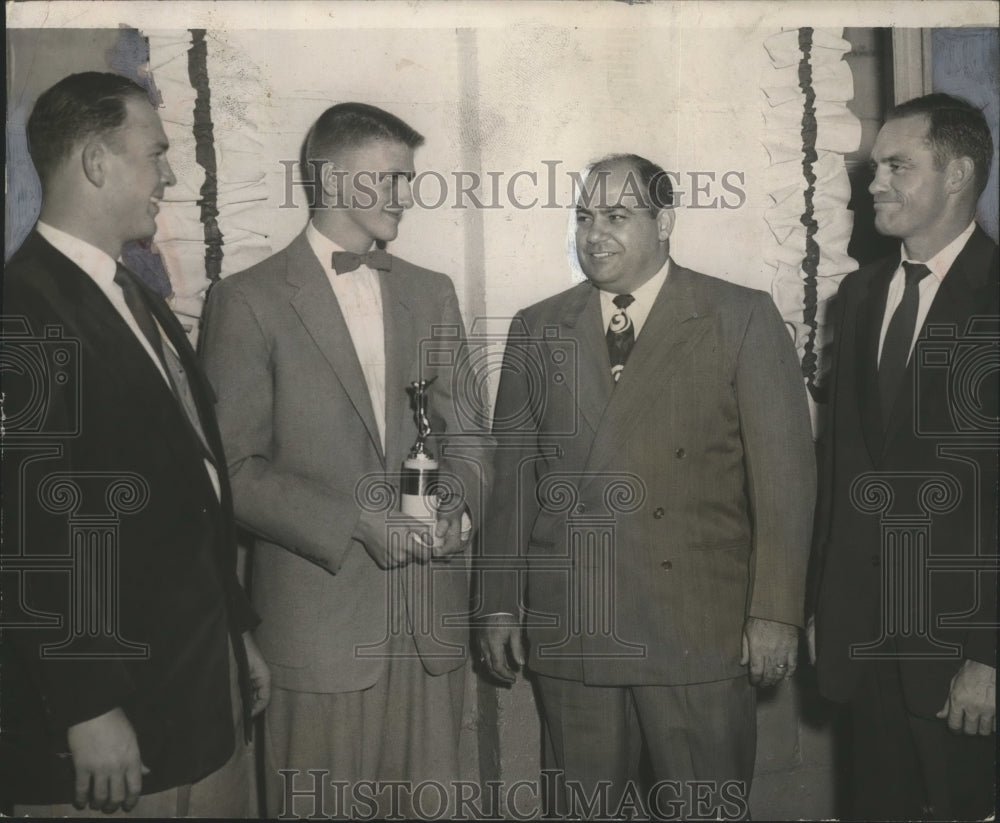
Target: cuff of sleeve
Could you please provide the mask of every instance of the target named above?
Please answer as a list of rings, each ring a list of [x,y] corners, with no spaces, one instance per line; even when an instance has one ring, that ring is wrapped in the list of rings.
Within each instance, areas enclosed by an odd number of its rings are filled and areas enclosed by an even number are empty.
[[[54,732],[62,732],[76,724],[99,716],[117,707],[125,707],[134,691],[134,684],[122,665],[118,663],[103,661],[54,661],[45,665],[41,697],[47,723]]]

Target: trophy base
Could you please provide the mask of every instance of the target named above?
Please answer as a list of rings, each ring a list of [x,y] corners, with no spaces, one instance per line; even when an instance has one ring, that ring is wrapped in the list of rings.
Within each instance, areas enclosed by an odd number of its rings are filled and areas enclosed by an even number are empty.
[[[432,492],[437,484],[438,474],[438,460],[422,455],[415,457],[409,457],[402,463],[400,511],[404,514],[423,520],[435,521],[437,517],[437,497]]]
[[[422,455],[408,458],[403,462],[401,482],[400,509],[401,513],[432,524],[436,523],[438,511],[438,498],[432,491],[437,484],[438,460]],[[462,542],[467,541],[471,535],[472,523],[467,513],[463,511],[460,524]],[[435,538],[435,546],[441,543],[440,538]]]

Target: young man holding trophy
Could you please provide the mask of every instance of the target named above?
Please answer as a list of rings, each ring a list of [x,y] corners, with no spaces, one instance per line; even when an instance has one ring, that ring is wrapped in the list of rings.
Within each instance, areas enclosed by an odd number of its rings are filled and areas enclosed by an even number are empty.
[[[287,248],[256,266],[216,284],[209,303],[203,335],[205,366],[218,395],[218,414],[232,479],[237,520],[253,534],[253,600],[263,620],[257,642],[272,667],[274,692],[264,738],[268,816],[286,814],[350,816],[358,785],[365,783],[365,810],[413,816],[410,789],[426,779],[445,784],[458,778],[458,748],[467,646],[468,564],[451,561],[467,551],[488,481],[488,441],[473,423],[465,398],[453,395],[453,376],[466,356],[463,325],[453,284],[447,276],[420,268],[383,251],[413,200],[414,152],[424,138],[397,117],[371,106],[347,102],[328,109],[310,130],[304,157],[314,176],[310,224]],[[374,781],[402,781],[402,789],[369,785]]]

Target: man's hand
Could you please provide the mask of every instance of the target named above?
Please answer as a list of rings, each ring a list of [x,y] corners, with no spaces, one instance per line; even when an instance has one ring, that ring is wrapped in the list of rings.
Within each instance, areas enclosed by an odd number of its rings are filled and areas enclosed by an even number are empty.
[[[773,685],[786,677],[791,677],[796,670],[798,645],[798,630],[795,626],[779,622],[749,617],[746,622],[743,633],[741,665],[749,665],[749,676],[752,684],[762,687],[767,687]]]
[[[251,716],[255,717],[263,711],[269,703],[271,695],[271,677],[269,669],[250,632],[243,633],[243,639],[246,651],[249,673],[249,679],[252,692],[253,704],[251,708]]]
[[[364,511],[361,515],[356,536],[363,544],[367,552],[382,570],[402,566],[414,561],[424,563],[432,557],[435,526],[419,519],[396,513],[389,515]],[[390,524],[393,534],[402,534],[402,540],[394,540],[389,546],[388,536],[390,532]]]
[[[122,709],[117,707],[104,714],[68,727],[68,741],[75,771],[75,790],[74,807],[84,809],[89,800],[90,808],[108,813],[116,812],[120,806],[126,813],[134,808],[141,794],[142,776],[150,771],[142,764],[136,736],[130,722]]]
[[[467,515],[464,516],[464,506],[460,506],[458,511],[447,513],[440,513],[436,524],[434,544],[432,554],[434,558],[441,558],[462,552],[468,547],[471,536],[471,523]],[[467,527],[467,531],[463,531],[463,525]]]
[[[943,719],[947,718],[949,728],[953,731],[973,735],[988,735],[996,731],[996,713],[995,700],[996,668],[976,661],[966,659],[962,666],[952,679],[950,685],[950,693],[937,717]]]
[[[477,641],[481,660],[492,675],[506,683],[513,683],[516,679],[516,671],[526,663],[520,623],[512,614],[495,614],[484,618],[477,630]]]

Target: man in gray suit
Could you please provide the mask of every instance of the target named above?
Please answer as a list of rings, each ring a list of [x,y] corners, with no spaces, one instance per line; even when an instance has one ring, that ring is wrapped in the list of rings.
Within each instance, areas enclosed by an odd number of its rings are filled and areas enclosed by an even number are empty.
[[[458,747],[467,645],[468,569],[448,559],[468,550],[469,534],[460,524],[464,509],[475,524],[485,475],[484,437],[461,423],[451,381],[461,362],[464,331],[454,287],[447,276],[423,269],[375,248],[395,239],[404,211],[413,204],[414,151],[424,139],[398,117],[371,106],[347,102],[326,110],[307,138],[306,158],[314,168],[317,202],[305,231],[284,250],[247,271],[225,279],[212,290],[204,336],[205,366],[217,392],[220,427],[227,449],[237,520],[255,535],[252,596],[263,622],[258,644],[273,670],[274,698],[267,716],[265,743],[269,815],[412,813],[405,788],[400,799],[368,786],[363,808],[352,806],[363,781],[447,781],[458,777]],[[428,444],[461,491],[430,527],[396,513],[400,468],[418,433],[406,388],[420,379],[429,381],[427,415],[433,434]],[[452,368],[421,354],[442,330],[434,349],[450,348]],[[330,780],[347,782],[347,794],[323,790]]]
[[[535,673],[556,767],[564,779],[563,799],[570,814],[609,816],[637,797],[629,779],[641,733],[659,789],[643,797],[654,816],[744,816],[755,754],[755,689],[790,677],[795,669],[815,487],[815,464],[805,393],[794,346],[768,295],[687,270],[668,256],[675,216],[669,179],[659,166],[631,154],[603,159],[590,169],[577,205],[576,253],[588,281],[522,311],[512,324],[494,417],[497,482],[484,535],[483,615],[478,648],[489,671],[506,682],[525,664]],[[526,625],[529,656],[521,636]]]

